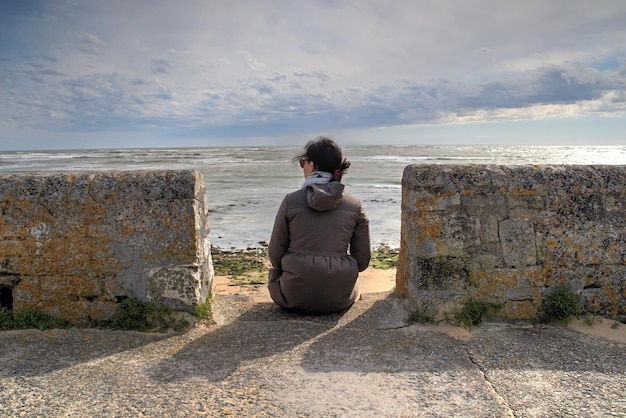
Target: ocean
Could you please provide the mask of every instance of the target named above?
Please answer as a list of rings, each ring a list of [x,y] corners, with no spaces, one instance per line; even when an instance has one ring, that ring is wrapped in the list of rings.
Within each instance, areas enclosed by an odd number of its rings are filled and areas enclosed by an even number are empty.
[[[205,148],[125,149],[0,152],[0,173],[40,172],[44,173],[119,170],[176,169],[197,169],[203,173],[206,184],[211,228],[210,239],[212,244],[223,249],[258,247],[269,240],[275,213],[284,195],[300,187],[303,180],[301,167],[292,163],[292,158],[299,153],[301,147],[205,147]],[[531,164],[626,164],[626,146],[572,146],[568,147],[546,146],[343,146],[343,153],[353,164],[343,180],[347,191],[360,198],[370,219],[372,246],[386,245],[397,249],[400,241],[401,181],[404,167],[410,164],[497,164],[508,165]]]

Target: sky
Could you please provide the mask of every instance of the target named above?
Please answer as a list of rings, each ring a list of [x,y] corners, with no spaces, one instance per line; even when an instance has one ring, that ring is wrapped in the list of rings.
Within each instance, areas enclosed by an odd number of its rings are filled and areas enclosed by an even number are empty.
[[[381,144],[626,145],[626,0],[437,0],[301,0],[16,0],[0,2],[0,150],[243,145],[299,145],[319,135],[331,136],[341,144]]]

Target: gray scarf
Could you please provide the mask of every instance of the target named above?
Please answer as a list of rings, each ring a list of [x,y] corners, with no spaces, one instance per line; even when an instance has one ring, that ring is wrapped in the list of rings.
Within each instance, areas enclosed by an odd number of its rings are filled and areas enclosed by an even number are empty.
[[[332,178],[332,174],[328,172],[318,171],[314,171],[306,178],[301,188],[305,188],[310,185],[315,184],[325,184],[330,182]]]

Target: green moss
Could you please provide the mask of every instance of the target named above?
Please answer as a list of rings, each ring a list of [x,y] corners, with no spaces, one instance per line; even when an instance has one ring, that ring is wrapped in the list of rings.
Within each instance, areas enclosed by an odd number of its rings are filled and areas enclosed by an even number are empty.
[[[265,284],[267,281],[266,276],[270,265],[269,261],[267,243],[261,242],[261,247],[242,250],[235,249],[225,250],[215,247],[211,248],[212,260],[215,274],[219,276],[230,276],[233,280],[235,285],[250,284]],[[389,246],[382,245],[373,251],[370,263],[370,267],[377,269],[389,269],[396,268],[398,264],[399,250],[390,248]]]
[[[399,251],[396,249],[391,249],[390,247],[381,245],[377,249],[372,252],[372,256],[370,262],[370,267],[377,269],[387,270],[388,269],[397,268],[398,264]]]
[[[265,246],[260,248],[249,248],[245,250],[225,250],[215,247],[211,249],[212,260],[214,269],[216,275],[236,277],[245,275],[247,273],[267,273],[269,262],[268,258],[267,247]]]

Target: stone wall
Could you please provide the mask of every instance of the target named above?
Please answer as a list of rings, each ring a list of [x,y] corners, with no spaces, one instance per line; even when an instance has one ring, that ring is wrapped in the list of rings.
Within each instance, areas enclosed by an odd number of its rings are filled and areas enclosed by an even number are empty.
[[[208,231],[206,195],[202,174],[195,171],[148,171],[71,174],[50,174],[0,175],[0,298],[2,306],[14,309],[34,309],[57,317],[79,322],[91,318],[103,319],[111,317],[118,303],[125,298],[134,297],[144,301],[161,301],[175,310],[193,311],[193,307],[207,299],[213,278]]]
[[[497,315],[511,319],[527,319],[539,316],[546,296],[559,283],[567,282],[581,297],[584,310],[604,315],[626,317],[626,166],[521,166],[469,165],[412,165],[405,168],[403,180],[401,250],[397,279],[397,292],[409,297],[412,309],[436,307],[440,315],[456,310],[469,298],[503,304]]]

